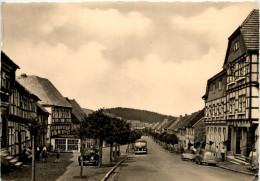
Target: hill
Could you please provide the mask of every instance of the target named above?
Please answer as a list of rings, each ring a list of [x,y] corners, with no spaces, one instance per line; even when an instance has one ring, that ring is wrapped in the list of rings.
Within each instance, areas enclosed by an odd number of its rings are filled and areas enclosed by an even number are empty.
[[[143,110],[128,108],[124,108],[118,107],[116,108],[104,109],[108,112],[116,116],[121,117],[128,120],[139,120],[143,122],[152,123],[160,122],[167,118],[168,119],[175,119],[176,117],[168,115],[165,115],[154,112]]]

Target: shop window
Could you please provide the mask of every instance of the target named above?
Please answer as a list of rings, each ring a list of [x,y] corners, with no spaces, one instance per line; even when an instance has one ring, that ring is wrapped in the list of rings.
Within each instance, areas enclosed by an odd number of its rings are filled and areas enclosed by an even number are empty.
[[[71,150],[78,150],[79,148],[78,149],[79,141],[80,140],[68,140],[68,151]]]
[[[55,139],[55,149],[60,148],[60,150],[61,150],[65,151],[66,149],[66,139]]]

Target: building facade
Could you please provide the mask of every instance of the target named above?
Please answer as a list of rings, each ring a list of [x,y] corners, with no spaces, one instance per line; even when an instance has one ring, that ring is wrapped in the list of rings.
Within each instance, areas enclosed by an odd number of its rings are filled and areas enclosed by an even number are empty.
[[[212,141],[214,147],[225,141],[227,150],[229,154],[233,155],[248,156],[253,147],[258,150],[259,98],[259,10],[253,10],[240,26],[235,30],[228,40],[228,46],[224,62],[223,69],[220,73],[208,80],[206,95],[202,97],[205,101],[205,121],[207,138],[207,142]],[[217,91],[221,86],[223,90]],[[218,83],[222,85],[217,88]]]
[[[33,93],[37,95],[41,99],[39,102],[48,112],[50,115],[48,119],[48,124],[46,140],[46,144],[48,149],[52,151],[59,148],[63,151],[79,151],[79,145],[80,140],[73,135],[74,124],[72,121],[72,106],[62,95],[51,82],[47,79],[36,76],[28,76],[24,74],[17,78],[19,82]]]
[[[220,148],[220,146],[223,146],[223,142],[225,142],[228,138],[226,115],[226,81],[226,72],[227,71],[223,70],[208,80],[207,84],[206,93],[203,97],[205,101],[205,114],[204,121],[206,129],[206,147],[211,147],[211,149],[215,149],[216,147]],[[229,144],[226,146],[228,147],[231,145]]]

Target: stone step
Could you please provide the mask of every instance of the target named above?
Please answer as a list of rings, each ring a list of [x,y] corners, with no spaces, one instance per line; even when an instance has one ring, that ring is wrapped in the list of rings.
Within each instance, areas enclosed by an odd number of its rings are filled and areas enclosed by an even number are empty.
[[[232,160],[232,164],[234,162],[241,164],[239,165],[249,165],[249,163],[245,161],[243,161],[234,157],[235,156],[228,156],[226,157],[230,159],[230,163]]]

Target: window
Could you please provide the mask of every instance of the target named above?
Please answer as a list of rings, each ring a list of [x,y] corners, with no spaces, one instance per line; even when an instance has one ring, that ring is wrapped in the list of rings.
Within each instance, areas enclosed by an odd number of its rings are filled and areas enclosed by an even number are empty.
[[[218,83],[218,87],[220,91],[222,88],[222,79],[220,79]]]
[[[215,91],[215,87],[216,89],[215,84],[214,82],[212,86],[213,86],[213,94]]]
[[[79,143],[78,142],[80,141],[76,140],[68,140],[68,150],[78,150],[79,149],[78,146]]]
[[[234,45],[233,49],[234,51],[234,52],[238,50],[239,48],[239,41],[237,41]]]
[[[217,132],[217,128],[215,126],[214,130],[214,134],[218,133]]]
[[[60,150],[66,150],[66,139],[55,139],[55,149],[60,148]]]

